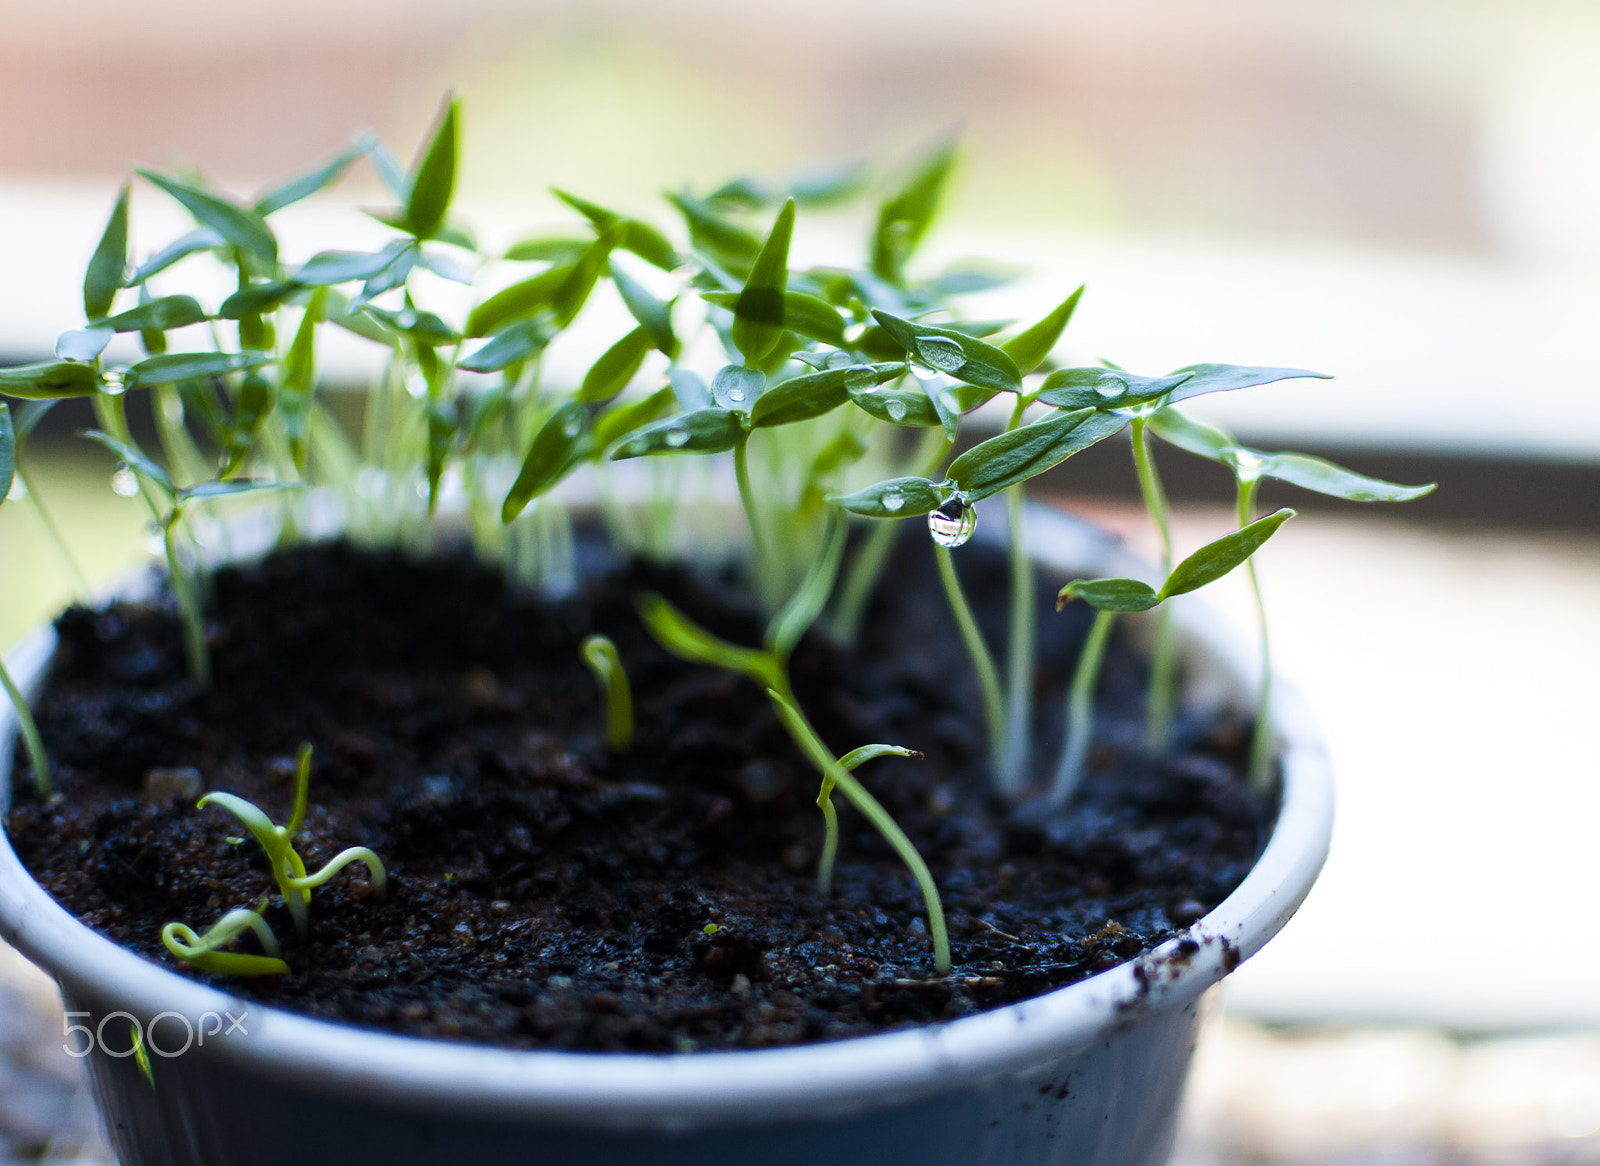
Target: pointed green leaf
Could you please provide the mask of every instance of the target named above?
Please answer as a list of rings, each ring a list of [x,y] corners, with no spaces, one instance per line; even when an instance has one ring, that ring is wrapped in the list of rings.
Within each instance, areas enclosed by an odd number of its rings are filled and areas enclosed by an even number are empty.
[[[105,320],[103,324],[117,332],[125,332],[149,330],[164,331],[183,327],[204,321],[208,318],[197,302],[188,296],[177,295],[157,298]]]
[[[0,402],[0,506],[3,506],[10,492],[15,475],[17,452],[17,438],[9,406],[6,402]]]
[[[1224,463],[1230,462],[1229,451],[1235,448],[1235,443],[1229,434],[1199,421],[1174,407],[1168,406],[1158,410],[1149,418],[1148,427],[1166,442],[1197,456]]]
[[[1076,580],[1060,590],[1057,599],[1057,610],[1073,599],[1082,599],[1097,610],[1113,612],[1140,612],[1150,610],[1160,602],[1160,597],[1147,583],[1129,578],[1099,578],[1086,580]]]
[[[1085,289],[1081,284],[1067,299],[1042,320],[1000,346],[1013,358],[1020,373],[1024,375],[1032,372],[1048,357],[1070,320]]]
[[[617,246],[622,234],[621,227],[615,225],[606,229],[583,254],[551,296],[550,302],[560,325],[564,327],[572,322],[581,310],[606,267],[611,251]]]
[[[1296,368],[1241,366],[1222,364],[1197,364],[1176,370],[1180,374],[1187,374],[1186,379],[1174,389],[1167,403],[1173,404],[1202,394],[1258,386],[1283,380],[1300,378],[1331,379],[1331,374],[1323,374]]]
[[[891,284],[903,283],[905,265],[929,229],[937,212],[940,198],[956,158],[956,142],[950,141],[939,146],[899,193],[884,202],[880,208],[872,244],[872,272]]]
[[[351,301],[337,292],[330,290],[323,316],[328,322],[364,339],[391,347],[396,343],[395,335],[364,312],[351,309]]]
[[[307,466],[309,439],[309,422],[316,385],[315,368],[317,332],[322,321],[328,292],[320,287],[311,297],[285,359],[279,402],[284,431],[296,469],[304,476]]]
[[[501,517],[503,523],[511,523],[533,499],[559,482],[582,456],[587,413],[583,405],[575,401],[568,401],[557,409],[543,424],[533,440],[517,478],[503,504]]]
[[[387,264],[366,280],[359,298],[359,303],[365,303],[388,291],[405,284],[411,271],[420,258],[420,249],[412,239],[402,239],[397,241],[384,249],[384,253],[392,253],[392,258]]]
[[[788,192],[801,206],[829,206],[845,201],[859,194],[866,188],[869,178],[867,170],[859,162],[823,168],[797,177],[790,185]]]
[[[272,397],[270,382],[256,370],[246,370],[241,379],[236,412],[224,432],[222,465],[218,477],[227,478],[238,470],[255,447],[256,435],[262,421],[271,407]]]
[[[749,367],[755,367],[770,353],[782,337],[785,323],[785,292],[787,285],[787,267],[795,210],[794,200],[790,199],[784,205],[754,262],[733,308],[732,340]]]
[[[1034,477],[1106,436],[1104,421],[1098,427],[1091,421],[1097,414],[1091,409],[1054,412],[1037,422],[990,438],[962,454],[951,463],[948,473],[967,500],[973,502]]]
[[[125,383],[128,388],[179,382],[196,378],[224,375],[233,372],[272,363],[276,359],[273,354],[265,352],[231,353],[203,352],[165,354],[149,357],[133,365],[127,372]]]
[[[84,396],[92,396],[99,390],[100,378],[89,364],[57,360],[0,369],[0,395],[16,398],[39,399]]]
[[[514,244],[506,251],[504,258],[513,261],[534,261],[568,265],[575,262],[589,244],[590,239],[571,236],[539,236],[522,240]]]
[[[226,242],[220,234],[208,228],[200,227],[184,235],[148,259],[134,271],[129,279],[129,285],[139,285],[190,255],[226,246]]]
[[[260,283],[254,283],[242,288],[225,299],[218,309],[218,318],[223,319],[241,320],[273,311],[302,290],[297,283],[285,281],[272,281]]]
[[[845,345],[845,321],[829,303],[814,296],[788,290],[784,295],[784,327],[800,335],[838,347]],[[702,292],[702,300],[719,307],[733,311],[742,293],[723,291]],[[891,356],[899,354],[892,351]]]
[[[757,211],[773,202],[774,194],[767,184],[751,176],[742,176],[729,181],[706,196],[706,201],[734,210]]]
[[[880,482],[851,493],[830,498],[830,502],[849,512],[871,518],[894,519],[924,514],[938,507],[944,499],[946,491],[934,483],[920,477],[900,477]]]
[[[1436,483],[1414,486],[1407,486],[1363,475],[1310,455],[1288,452],[1261,454],[1240,448],[1235,453],[1241,471],[1248,469],[1247,457],[1259,458],[1256,472],[1321,494],[1358,502],[1400,502],[1413,500],[1431,493],[1436,487]]]
[[[408,335],[421,344],[435,346],[454,343],[462,338],[434,313],[417,309],[408,305],[393,310],[381,308],[369,303],[362,306],[362,310],[395,331]]]
[[[901,348],[927,366],[969,384],[997,391],[1021,392],[1021,375],[1015,362],[1004,350],[955,330],[914,323],[875,309],[872,315]]]
[[[83,295],[86,317],[93,322],[110,312],[116,292],[125,286],[128,244],[128,219],[129,185],[125,183],[122,187],[106,227],[86,270],[83,288]]]
[[[102,324],[86,329],[65,331],[58,337],[55,349],[56,356],[61,360],[86,363],[95,360],[104,350],[114,335],[115,330]]]
[[[612,461],[654,454],[689,453],[709,454],[731,450],[744,441],[747,434],[743,417],[740,413],[721,408],[711,407],[677,415],[635,432],[610,454]]]
[[[385,186],[397,200],[403,200],[406,196],[409,184],[405,171],[391,151],[375,138],[370,135],[363,135],[358,143],[365,148],[375,171]]]
[[[615,442],[636,430],[657,420],[671,411],[676,403],[674,393],[670,386],[664,386],[643,399],[625,403],[614,403],[594,418],[593,429],[595,443],[593,453],[600,454]]]
[[[484,373],[499,370],[532,358],[542,352],[551,339],[551,329],[542,321],[536,319],[519,321],[508,325],[497,332],[484,344],[458,362],[458,367],[468,371]]]
[[[1295,510],[1284,508],[1208,544],[1179,563],[1168,577],[1159,594],[1160,599],[1191,592],[1222,577],[1244,562],[1286,521],[1295,516]]]
[[[719,407],[747,414],[765,390],[767,377],[761,372],[736,364],[722,366],[714,376],[710,389],[713,402]]]
[[[253,211],[238,206],[211,193],[158,173],[141,169],[135,172],[179,201],[202,226],[209,227],[240,251],[259,260],[268,271],[276,270],[277,262],[277,241],[264,219]]]
[[[1160,399],[1186,381],[1192,375],[1186,371],[1163,377],[1145,377],[1106,367],[1085,367],[1057,370],[1046,378],[1036,399],[1041,402],[1065,409],[1091,408],[1104,409],[1128,408]]]
[[[641,326],[632,330],[603,353],[586,374],[576,397],[579,402],[594,403],[606,401],[620,393],[638,372],[646,356],[653,348],[648,330]]]
[[[177,490],[167,471],[133,446],[124,443],[99,430],[85,430],[81,435],[94,441],[108,449],[132,469],[158,486],[170,496],[176,496]]]
[[[323,190],[338,182],[354,162],[370,151],[370,144],[358,143],[323,166],[271,189],[258,198],[253,207],[255,213],[264,217]]]
[[[878,386],[903,374],[904,365],[896,363],[872,365],[850,365],[795,377],[768,390],[760,396],[751,412],[752,427],[768,427],[788,424],[823,415],[850,400],[853,395],[874,395]]]
[[[440,278],[469,287],[475,284],[476,276],[472,269],[449,254],[437,249],[429,249],[420,251],[419,265]]]
[[[705,204],[684,191],[680,193],[667,193],[665,197],[678,209],[685,219],[693,246],[736,274],[741,275],[747,271],[762,247],[762,240],[748,231],[718,215]]]
[[[713,666],[752,678],[769,687],[787,685],[777,660],[771,653],[737,646],[714,635],[684,615],[658,593],[648,592],[638,598],[636,605],[642,620],[651,633],[664,648],[683,659]]]
[[[555,294],[578,267],[574,265],[554,267],[528,279],[512,285],[496,293],[473,310],[468,319],[466,334],[471,337],[483,337],[498,332],[504,325],[515,320],[523,319],[550,308]]]
[[[613,257],[608,260],[609,271],[614,285],[633,318],[646,329],[653,345],[671,360],[677,356],[678,344],[673,332],[671,320],[671,305],[660,300],[626,273]]]
[[[670,241],[658,230],[644,221],[614,212],[561,190],[552,188],[557,197],[586,217],[600,234],[619,224],[622,229],[618,246],[636,255],[662,270],[671,271],[679,265],[679,259]]]
[[[879,420],[906,427],[932,427],[943,423],[943,417],[928,394],[918,382],[912,382],[915,387],[866,389],[851,389],[850,395],[855,405]],[[905,366],[900,364],[870,366],[875,368],[892,367],[903,374]]]
[[[444,221],[453,193],[457,164],[459,100],[451,100],[447,104],[427,149],[420,157],[409,182],[401,228],[420,238],[431,237]]]
[[[307,286],[327,286],[357,280],[365,281],[377,275],[392,263],[401,252],[415,247],[411,240],[399,240],[378,252],[325,251],[314,255],[291,276],[294,283]]]
[[[304,483],[259,479],[212,480],[201,482],[178,492],[178,498],[181,504],[196,500],[206,500],[255,493],[270,492],[304,488]]]

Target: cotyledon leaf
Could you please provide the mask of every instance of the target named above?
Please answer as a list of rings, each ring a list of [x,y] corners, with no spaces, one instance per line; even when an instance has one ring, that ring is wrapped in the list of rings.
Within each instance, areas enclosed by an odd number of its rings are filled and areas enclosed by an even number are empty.
[[[611,452],[611,460],[622,460],[645,455],[669,453],[715,453],[731,450],[745,440],[747,433],[742,413],[721,408],[711,407],[677,415],[635,432]]]
[[[241,207],[214,194],[156,172],[141,169],[136,172],[181,203],[201,225],[211,228],[240,251],[258,259],[268,271],[275,270],[277,263],[277,241],[263,217],[252,210]]]
[[[757,399],[751,413],[752,427],[768,427],[792,423],[823,415],[850,400],[853,394],[863,394],[903,374],[904,366],[898,363],[851,365],[803,375],[783,382],[769,389]]]
[[[0,369],[0,395],[28,399],[46,399],[93,395],[99,390],[100,378],[91,365],[64,360],[54,360]]]
[[[906,352],[925,365],[969,384],[997,391],[1021,392],[1021,381],[1017,364],[1005,351],[984,341],[957,331],[908,321],[876,309],[872,314],[880,325]]]
[[[106,226],[86,270],[83,287],[83,301],[87,318],[93,322],[109,312],[116,294],[125,284],[128,246],[128,205],[130,189],[128,184],[123,184]]]
[[[1085,289],[1081,284],[1072,294],[1043,319],[999,346],[1013,358],[1020,373],[1025,375],[1035,370],[1049,355],[1068,324]]]
[[[900,477],[880,482],[850,493],[833,497],[829,500],[849,512],[871,518],[897,518],[924,514],[938,507],[948,491],[922,477]]]
[[[976,501],[1033,477],[1108,435],[1088,423],[1096,416],[1093,409],[1056,411],[1035,423],[1002,433],[968,450],[950,464],[948,475],[968,502]]]
[[[501,517],[503,523],[510,523],[536,497],[556,484],[581,459],[586,439],[585,426],[587,412],[583,405],[575,401],[568,401],[555,410],[535,435],[517,478],[503,503]]]
[[[575,399],[587,403],[604,402],[620,393],[638,372],[645,358],[652,349],[652,340],[647,329],[642,326],[633,329],[604,352],[586,373]]]
[[[733,308],[732,340],[750,367],[756,367],[771,352],[783,335],[785,323],[785,293],[787,285],[787,265],[795,211],[793,198],[785,202],[752,266]]]

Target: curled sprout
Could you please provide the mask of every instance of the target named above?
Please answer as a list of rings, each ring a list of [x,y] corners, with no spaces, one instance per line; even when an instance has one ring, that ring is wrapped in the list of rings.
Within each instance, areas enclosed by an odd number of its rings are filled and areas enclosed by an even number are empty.
[[[300,747],[297,762],[294,799],[289,823],[285,826],[274,825],[268,816],[251,802],[229,793],[211,793],[199,800],[197,809],[215,803],[237,816],[266,852],[272,873],[289,909],[298,933],[303,934],[307,931],[307,907],[312,889],[325,883],[346,866],[357,860],[365,864],[375,893],[381,902],[385,896],[387,883],[384,866],[375,852],[364,846],[352,847],[342,851],[314,874],[308,874],[303,860],[291,844],[303,821],[306,809],[312,748],[307,742]]]
[[[818,890],[824,897],[831,894],[832,878],[838,847],[838,834],[837,815],[830,798],[835,784],[831,768],[823,767],[823,778],[816,803],[824,815],[825,827],[824,845],[818,866]],[[870,744],[856,748],[838,760],[839,765],[847,771],[853,771],[865,762],[881,756],[890,755],[921,759],[924,755],[904,747],[884,744]]]
[[[230,975],[258,975],[287,974],[291,969],[281,958],[279,946],[271,929],[257,909],[239,907],[228,911],[202,935],[183,923],[169,922],[161,930],[162,943],[173,956],[202,971]],[[220,950],[247,931],[253,931],[265,955],[258,955]]]
[[[631,693],[628,677],[614,643],[607,637],[598,634],[589,636],[580,644],[580,654],[601,688],[606,704],[610,748],[617,752],[626,752],[632,745],[634,726]]]

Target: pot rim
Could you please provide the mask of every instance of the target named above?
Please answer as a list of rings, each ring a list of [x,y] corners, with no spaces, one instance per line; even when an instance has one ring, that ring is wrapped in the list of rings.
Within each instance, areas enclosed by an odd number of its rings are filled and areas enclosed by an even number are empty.
[[[759,1050],[674,1054],[592,1053],[500,1049],[371,1031],[267,1008],[169,971],[78,923],[27,874],[0,829],[0,936],[55,977],[69,996],[129,1012],[142,1021],[173,1011],[197,1023],[201,1015],[249,1012],[248,1036],[212,1041],[202,1052],[256,1073],[394,1106],[441,1109],[568,1126],[668,1131],[871,1110],[1021,1074],[1138,1024],[1143,1015],[1186,1006],[1269,940],[1299,907],[1326,858],[1332,828],[1333,794],[1330,762],[1305,706],[1293,688],[1275,675],[1269,716],[1284,747],[1282,808],[1266,848],[1244,880],[1225,900],[1181,935],[1126,963],[1042,996],[941,1024],[819,1044]],[[1173,610],[1181,651],[1236,696],[1251,691],[1260,666],[1249,647],[1191,601]],[[1092,561],[1133,574],[1139,568],[1108,536],[1069,514],[1031,506],[1025,532],[1038,562],[1057,569]],[[55,646],[54,628],[44,624],[25,637],[7,657],[20,686],[30,693],[40,683]],[[8,702],[0,701],[0,812],[8,805],[15,716]]]

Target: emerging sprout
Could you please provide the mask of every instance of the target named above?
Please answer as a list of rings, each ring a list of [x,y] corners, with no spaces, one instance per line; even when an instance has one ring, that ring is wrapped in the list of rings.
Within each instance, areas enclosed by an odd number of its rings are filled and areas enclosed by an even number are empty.
[[[315,874],[308,875],[303,860],[293,847],[292,842],[302,823],[306,809],[312,746],[307,742],[299,748],[293,805],[288,826],[275,826],[268,816],[251,802],[229,793],[209,793],[196,804],[199,809],[213,802],[237,816],[266,852],[274,879],[283,895],[299,934],[305,934],[310,890],[327,882],[340,870],[353,862],[360,861],[366,865],[376,895],[381,902],[386,893],[386,872],[377,854],[367,847],[353,847],[340,852]]]
[[[580,654],[601,688],[607,706],[607,722],[610,746],[615,752],[626,752],[632,745],[634,727],[631,694],[627,674],[614,644],[608,637],[596,634],[586,638],[580,646]]]
[[[280,957],[280,950],[274,934],[257,909],[239,907],[228,911],[201,936],[183,923],[169,922],[162,929],[161,938],[168,951],[175,957],[202,971],[228,975],[256,975],[287,974],[291,969]],[[220,950],[247,931],[253,931],[265,955],[258,955]]]

